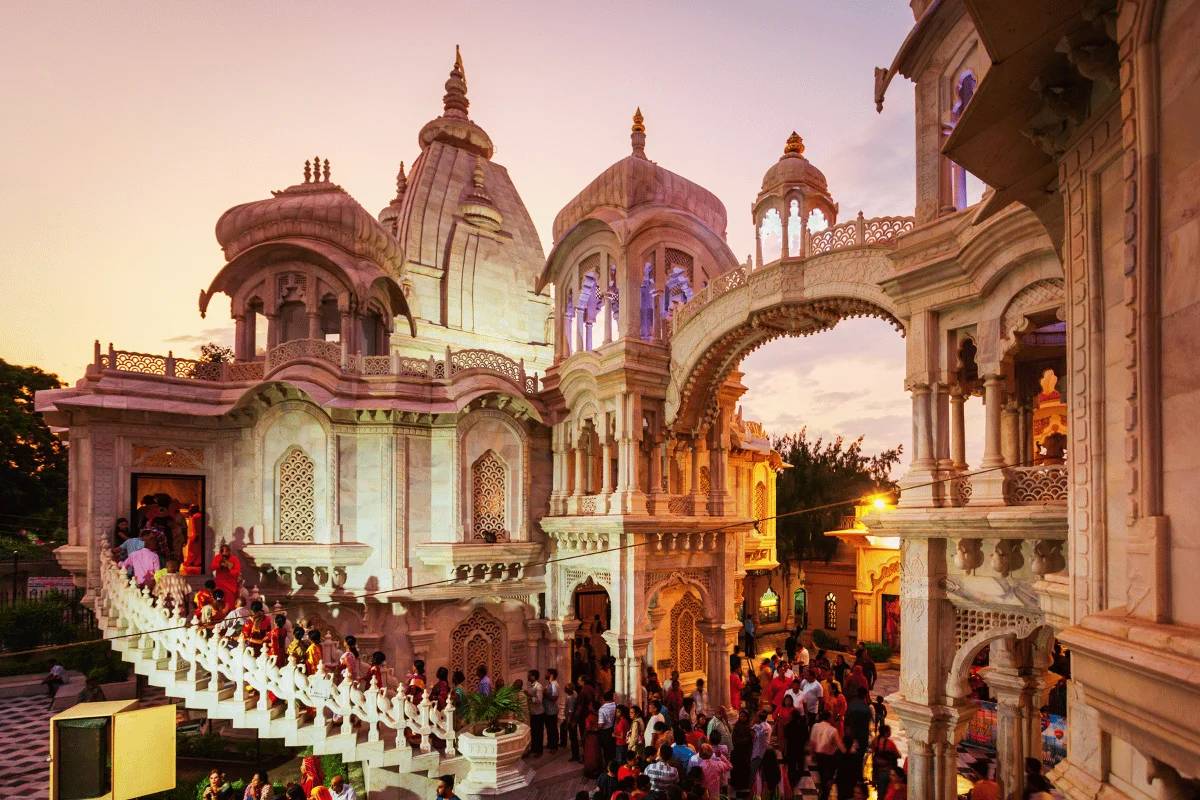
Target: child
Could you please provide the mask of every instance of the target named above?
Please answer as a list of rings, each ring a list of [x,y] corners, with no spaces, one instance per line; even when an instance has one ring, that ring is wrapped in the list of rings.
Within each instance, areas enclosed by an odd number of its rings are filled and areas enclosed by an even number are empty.
[[[874,717],[875,728],[878,732],[884,724],[887,714],[887,710],[882,695],[877,695],[872,707]]]

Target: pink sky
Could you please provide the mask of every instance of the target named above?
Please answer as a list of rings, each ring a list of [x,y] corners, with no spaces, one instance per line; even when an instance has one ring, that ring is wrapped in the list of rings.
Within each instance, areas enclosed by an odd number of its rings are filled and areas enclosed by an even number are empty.
[[[912,213],[914,189],[911,86],[897,80],[883,115],[874,113],[872,67],[887,64],[913,21],[903,0],[849,0],[842,2],[577,3],[573,2],[435,3],[45,3],[9,9],[0,61],[1,144],[6,186],[0,197],[3,230],[0,357],[78,378],[97,338],[124,349],[192,355],[197,342],[220,338],[230,324],[226,304],[215,303],[206,321],[197,315],[197,296],[223,263],[212,229],[222,210],[298,181],[304,159],[316,154],[331,160],[334,179],[374,213],[390,199],[398,161],[413,162],[418,128],[437,114],[455,43],[462,45],[473,118],[490,133],[549,250],[553,215],[589,180],[628,151],[629,116],[638,104],[646,115],[649,157],[715,191],[730,211],[729,243],[740,260],[754,248],[749,209],[765,170],[776,160],[791,129],[803,134],[809,158],[825,172],[843,216]],[[848,326],[844,332],[773,345],[747,362],[747,372],[762,384],[807,380],[818,394],[851,384],[869,363],[903,366],[903,345],[882,327]],[[812,427],[830,432],[876,417],[905,417],[908,398],[888,373],[890,406],[847,416],[836,398],[813,398]],[[767,421],[793,426],[785,411],[751,390],[746,406]],[[908,438],[907,418],[870,432],[880,448]],[[781,374],[794,359],[826,360],[820,369]]]

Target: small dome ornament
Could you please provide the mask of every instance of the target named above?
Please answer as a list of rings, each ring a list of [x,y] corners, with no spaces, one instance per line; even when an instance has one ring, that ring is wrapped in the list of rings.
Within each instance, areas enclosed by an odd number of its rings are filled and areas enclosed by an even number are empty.
[[[645,158],[645,144],[646,140],[644,118],[639,106],[638,105],[632,118],[631,135],[632,154],[636,157]]]
[[[802,137],[794,130],[786,141],[784,152],[784,156],[793,155],[802,156],[805,150],[805,146]]]
[[[445,85],[446,93],[443,98],[444,110],[444,116],[462,119],[468,119],[469,100],[467,98],[467,86],[460,48],[456,45],[455,61]]]

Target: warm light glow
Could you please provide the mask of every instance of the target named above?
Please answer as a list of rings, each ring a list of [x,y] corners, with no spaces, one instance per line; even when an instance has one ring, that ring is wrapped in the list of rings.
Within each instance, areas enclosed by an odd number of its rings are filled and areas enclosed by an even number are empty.
[[[881,497],[876,497],[873,501],[873,506],[879,510],[885,510],[888,506],[887,502]]]
[[[896,536],[876,536],[867,534],[864,538],[869,545],[876,548],[894,550],[899,550],[900,546],[900,537]]]

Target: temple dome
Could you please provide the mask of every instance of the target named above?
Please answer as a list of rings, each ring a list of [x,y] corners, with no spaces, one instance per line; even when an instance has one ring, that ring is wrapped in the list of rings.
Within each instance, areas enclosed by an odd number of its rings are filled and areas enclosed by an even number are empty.
[[[399,246],[380,223],[341,187],[329,181],[329,160],[322,165],[318,161],[315,170],[306,161],[304,182],[273,192],[271,198],[241,204],[228,209],[217,221],[215,234],[229,262],[248,250],[263,243],[292,237],[325,240],[358,257],[373,262],[386,272],[398,271],[403,259]]]
[[[565,205],[554,219],[553,237],[557,243],[574,227],[598,209],[612,208],[625,212],[644,205],[664,206],[691,213],[721,239],[725,238],[727,227],[727,213],[724,205],[714,194],[703,187],[647,159],[644,152],[645,130],[640,110],[635,114],[632,132],[633,152],[606,169]]]
[[[768,192],[783,186],[805,185],[821,193],[828,194],[828,186],[826,176],[804,156],[804,143],[798,133],[793,131],[785,146],[784,152],[780,159],[766,171],[762,183],[762,192]]]

